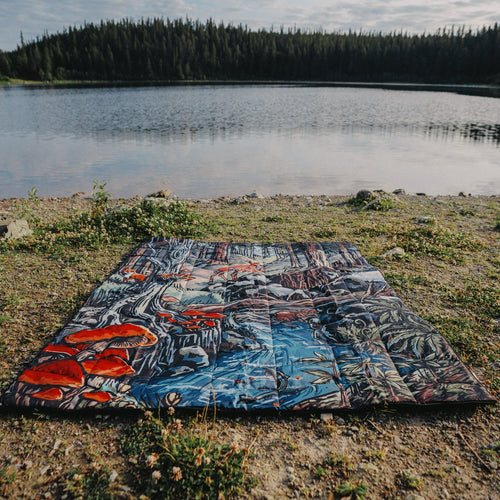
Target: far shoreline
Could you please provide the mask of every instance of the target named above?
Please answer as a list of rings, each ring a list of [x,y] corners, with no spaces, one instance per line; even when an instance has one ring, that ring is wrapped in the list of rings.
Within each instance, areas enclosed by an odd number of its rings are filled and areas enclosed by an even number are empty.
[[[164,80],[100,81],[30,81],[22,80],[0,81],[0,88],[4,87],[55,88],[98,88],[123,87],[186,86],[232,86],[236,85],[251,86],[297,86],[343,88],[363,88],[389,90],[449,92],[477,96],[500,98],[500,85],[496,84],[472,83],[437,83],[401,82],[329,81],[303,80],[234,80]]]

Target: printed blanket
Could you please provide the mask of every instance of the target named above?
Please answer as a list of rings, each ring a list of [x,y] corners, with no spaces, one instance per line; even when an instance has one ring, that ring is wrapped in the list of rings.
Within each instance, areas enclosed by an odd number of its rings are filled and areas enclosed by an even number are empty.
[[[131,253],[113,275],[97,288],[70,322],[18,378],[3,397],[5,405],[49,407],[67,410],[91,408],[151,408],[166,407],[243,409],[316,410],[353,409],[369,405],[396,403],[420,405],[449,402],[489,402],[494,400],[458,358],[441,335],[411,311],[401,301],[377,269],[370,265],[354,246],[344,243],[234,244],[172,239],[149,240]]]

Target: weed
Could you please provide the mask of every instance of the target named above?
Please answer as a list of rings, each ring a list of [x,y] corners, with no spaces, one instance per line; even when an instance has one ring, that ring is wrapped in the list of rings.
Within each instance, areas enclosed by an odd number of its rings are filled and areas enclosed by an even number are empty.
[[[94,180],[94,185],[92,190],[92,194],[91,194],[94,206],[100,206],[107,207],[108,203],[111,198],[109,192],[105,191],[106,182],[99,183],[98,181]]]
[[[101,190],[103,185],[99,185],[97,190],[94,194],[95,199],[91,213],[85,212],[73,216],[68,220],[61,220],[36,226],[32,237],[12,241],[0,242],[0,250],[34,250],[59,254],[67,252],[68,248],[76,248],[97,249],[113,243],[127,243],[138,242],[147,238],[165,236],[188,237],[198,237],[204,233],[208,225],[200,216],[191,210],[187,204],[181,201],[173,201],[168,204],[158,204],[143,200],[130,207],[112,210],[107,206],[108,202],[107,194]]]
[[[319,464],[314,472],[315,477],[319,479],[325,478],[325,477],[329,475],[329,470],[324,468],[320,465]]]
[[[328,458],[325,463],[332,468],[337,472],[344,477],[348,477],[355,468],[354,464],[349,456],[339,453],[333,452]]]
[[[0,314],[0,325],[6,324],[7,323],[12,320],[12,317],[10,315],[6,314],[2,314],[1,316]],[[2,343],[0,343],[0,353],[3,352],[2,349]],[[0,338],[0,342],[4,342],[1,340]]]
[[[490,318],[495,318],[500,317],[500,290],[498,286],[490,286],[475,282],[471,282],[463,289],[454,290],[448,294],[448,298],[454,307],[462,307],[478,315]]]
[[[286,222],[285,218],[281,216],[267,216],[262,219],[263,222],[272,223],[282,223]]]
[[[404,270],[400,272],[396,271],[385,271],[384,274],[387,280],[395,290],[400,290],[406,288],[408,288],[413,285],[427,285],[431,282],[424,276],[419,274],[411,274]]]
[[[96,466],[89,471],[82,472],[74,469],[68,475],[65,490],[69,498],[77,499],[82,498],[90,500],[110,500],[115,497],[110,479],[112,472],[107,466]]]
[[[421,479],[416,476],[408,471],[403,471],[396,476],[396,481],[397,485],[404,489],[411,489],[416,490],[420,489],[422,484]]]
[[[366,210],[381,211],[388,211],[396,206],[396,202],[392,197],[386,196],[379,197],[375,195],[370,196],[372,197],[365,198],[351,197],[347,202],[348,205],[358,208]]]
[[[199,432],[200,426],[204,427],[203,420],[195,422],[198,432],[194,432],[190,429],[184,430],[181,421],[171,416],[165,419],[154,418],[151,412],[146,412],[145,419],[128,428],[122,441],[122,449],[126,454],[135,456],[138,463],[135,476],[139,490],[150,498],[216,498],[238,496],[248,484],[243,472],[246,458],[250,451],[246,449],[240,449],[237,444],[223,445],[216,443],[208,432],[208,428]]]
[[[31,224],[35,224],[38,222],[38,218],[35,217],[33,213],[33,209],[39,207],[40,203],[40,200],[37,195],[37,187],[33,187],[27,192],[28,198],[15,203],[14,208],[15,213],[17,217],[25,219]]]
[[[396,235],[396,244],[401,247],[407,252],[417,255],[429,255],[437,257],[444,260],[452,260],[459,262],[463,262],[463,251],[475,251],[484,247],[480,241],[459,231],[455,231],[442,227],[427,227],[419,227],[409,228]]]
[[[386,451],[382,449],[377,449],[379,450],[367,450],[365,453],[365,457],[369,459],[373,458],[374,459],[380,461],[386,460],[385,459],[387,455]]]
[[[338,232],[334,229],[325,228],[327,229],[322,229],[315,232],[314,235],[316,238],[329,240],[335,238]]]
[[[343,498],[349,498],[353,500],[363,500],[368,492],[368,487],[361,481],[355,484],[349,482],[338,484],[335,489],[336,494]]]

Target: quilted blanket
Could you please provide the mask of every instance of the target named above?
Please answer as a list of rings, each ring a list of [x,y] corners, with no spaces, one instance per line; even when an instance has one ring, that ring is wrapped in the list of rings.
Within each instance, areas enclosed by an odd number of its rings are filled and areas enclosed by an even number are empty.
[[[377,269],[370,265],[354,246],[344,243],[234,244],[172,239],[154,239],[139,246],[89,298],[72,320],[16,380],[3,397],[5,405],[49,407],[63,409],[107,408],[210,407],[247,410],[262,409],[297,410],[353,409],[369,405],[396,403],[419,405],[450,402],[490,402],[492,398],[450,348],[443,337],[404,305]]]

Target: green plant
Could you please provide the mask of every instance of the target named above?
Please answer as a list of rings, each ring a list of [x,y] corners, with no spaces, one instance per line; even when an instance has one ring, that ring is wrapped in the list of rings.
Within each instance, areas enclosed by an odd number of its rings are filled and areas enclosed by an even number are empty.
[[[320,465],[319,464],[314,472],[315,477],[321,479],[327,476],[328,476],[329,472],[328,469],[326,469]]]
[[[335,489],[336,494],[343,498],[347,497],[353,500],[363,500],[368,492],[366,484],[361,481],[355,484],[349,482],[338,484]]]
[[[373,194],[364,198],[358,197],[359,196],[352,197],[347,200],[347,204],[354,207],[367,210],[382,211],[388,211],[396,206],[396,201],[389,196],[385,196],[379,197]]]
[[[333,452],[328,458],[325,463],[332,468],[333,468],[344,477],[348,477],[352,471],[354,471],[355,467],[350,456],[341,453]]]
[[[396,244],[401,247],[407,252],[417,255],[431,255],[444,260],[454,260],[458,262],[463,261],[463,251],[475,251],[481,249],[483,245],[480,241],[459,231],[454,231],[447,228],[435,226],[427,226],[423,227],[414,227],[406,229],[396,235]]]
[[[94,180],[93,182],[94,184],[92,190],[92,194],[91,194],[94,205],[107,205],[111,198],[110,193],[105,190],[106,182],[101,182]]]
[[[420,489],[422,483],[421,479],[416,476],[408,471],[403,471],[396,476],[396,481],[399,486],[404,489],[411,489],[416,490]]]
[[[8,323],[13,318],[9,315],[7,314],[4,314],[0,315],[0,325],[2,325]],[[0,338],[0,342],[4,342],[1,340]],[[0,348],[0,353],[1,351],[1,347]],[[0,345],[1,346],[1,343]]]
[[[68,219],[58,220],[54,222],[39,224],[35,227],[33,236],[18,240],[0,241],[0,250],[37,250],[42,252],[59,253],[65,253],[70,248],[79,248],[96,249],[106,245],[117,243],[131,243],[154,237],[166,236],[185,237],[200,237],[210,225],[191,209],[186,203],[176,200],[172,201],[167,204],[159,204],[143,200],[137,202],[131,206],[109,209],[108,196],[103,190],[103,185],[98,185],[95,193],[92,211],[76,214]]]
[[[488,318],[495,318],[500,317],[500,290],[498,286],[491,286],[475,282],[469,282],[464,289],[455,289],[448,294],[449,301],[456,307],[462,307],[470,312],[472,311],[476,314]]]
[[[241,494],[248,482],[244,475],[245,460],[249,453],[249,449],[242,449],[235,443],[230,445],[217,443],[209,431],[205,416],[199,416],[190,428],[184,429],[182,422],[171,415],[164,419],[154,418],[151,412],[145,412],[145,418],[127,429],[121,443],[123,452],[136,457],[138,463],[135,475],[138,489],[149,498],[216,498],[237,496]]]
[[[37,187],[33,187],[27,191],[28,198],[17,202],[14,204],[14,208],[16,216],[20,218],[26,219],[31,224],[36,224],[38,221],[38,219],[33,213],[34,208],[38,208],[40,205],[40,200],[37,195]]]
[[[262,219],[263,222],[274,223],[282,223],[286,221],[284,217],[277,215],[273,216],[267,216]]]
[[[84,472],[74,469],[67,476],[65,491],[68,497],[74,499],[80,499],[84,498],[90,500],[110,500],[116,497],[113,492],[113,486],[110,479],[112,472],[107,466],[96,466],[89,470]]]

